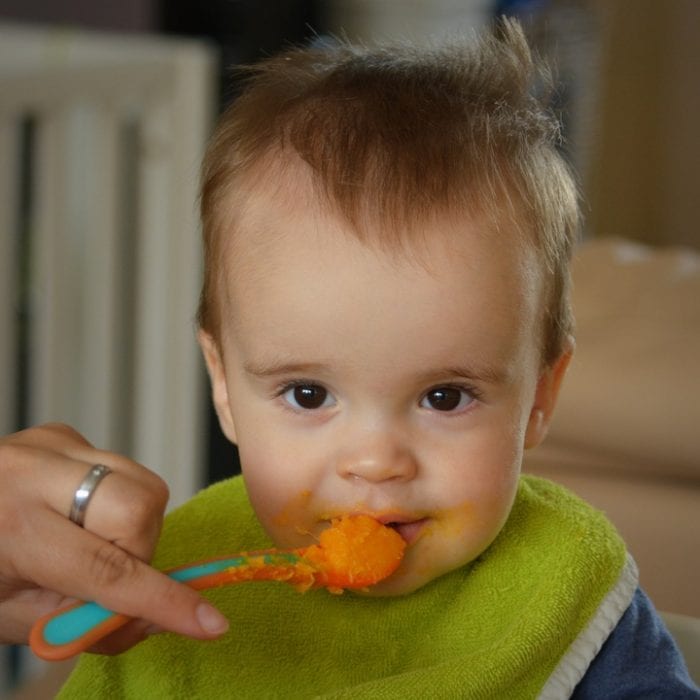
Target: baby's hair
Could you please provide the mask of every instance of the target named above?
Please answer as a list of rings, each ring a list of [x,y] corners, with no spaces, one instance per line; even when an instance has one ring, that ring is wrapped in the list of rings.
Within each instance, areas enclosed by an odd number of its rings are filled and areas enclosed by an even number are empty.
[[[246,81],[243,91],[222,117],[204,159],[200,202],[205,250],[205,276],[198,317],[200,327],[218,337],[221,260],[226,241],[237,234],[231,207],[238,187],[261,173],[284,172],[285,164],[299,158],[309,166],[317,194],[349,222],[359,239],[380,236],[379,245],[399,247],[410,233],[440,214],[485,219],[495,233],[500,226],[511,226],[529,238],[541,255],[545,280],[543,363],[557,359],[573,326],[569,303],[569,261],[578,230],[579,215],[576,185],[559,151],[560,133],[558,120],[535,93],[545,93],[551,84],[548,72],[534,60],[518,22],[504,19],[477,41],[453,40],[425,47],[405,43],[365,48],[340,42],[327,46],[291,50],[245,69]]]

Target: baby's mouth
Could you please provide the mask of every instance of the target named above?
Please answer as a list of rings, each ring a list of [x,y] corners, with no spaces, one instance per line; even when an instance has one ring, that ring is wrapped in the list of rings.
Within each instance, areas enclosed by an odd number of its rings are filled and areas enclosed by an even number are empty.
[[[393,529],[403,538],[407,545],[411,545],[418,537],[428,521],[427,517],[418,520],[405,522],[391,521],[382,522],[384,525]]]

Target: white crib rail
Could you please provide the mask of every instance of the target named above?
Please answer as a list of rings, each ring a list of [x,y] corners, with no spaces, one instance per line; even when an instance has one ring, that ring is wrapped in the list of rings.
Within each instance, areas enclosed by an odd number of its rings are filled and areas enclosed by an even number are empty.
[[[0,26],[0,430],[5,433],[17,427],[14,396],[19,374],[16,316],[20,284],[28,285],[27,424],[53,420],[68,421],[97,445],[126,453],[161,474],[171,487],[171,504],[181,503],[201,485],[204,379],[191,322],[199,289],[200,259],[195,199],[198,166],[212,118],[214,61],[212,50],[198,42]],[[18,139],[23,122],[30,125],[30,202],[26,230],[30,260],[28,280],[19,276],[19,242],[18,178],[21,146]]]

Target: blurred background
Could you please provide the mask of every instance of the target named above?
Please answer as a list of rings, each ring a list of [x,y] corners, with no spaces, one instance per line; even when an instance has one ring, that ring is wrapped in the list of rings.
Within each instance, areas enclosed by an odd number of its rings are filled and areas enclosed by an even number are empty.
[[[644,363],[630,381],[629,403],[614,406],[622,414],[642,402],[659,405],[671,423],[656,429],[667,455],[685,446],[676,468],[660,472],[648,449],[633,451],[638,435],[657,435],[639,427],[595,443],[610,424],[604,399],[590,400],[591,423],[581,418],[581,401],[564,405],[561,429],[553,428],[553,444],[569,451],[585,445],[577,490],[609,511],[622,499],[638,515],[637,487],[656,505],[659,491],[672,489],[673,527],[689,534],[697,532],[700,485],[697,426],[698,282],[700,147],[700,41],[700,3],[695,0],[233,0],[123,0],[114,4],[81,0],[0,0],[0,432],[7,433],[44,420],[68,421],[98,445],[128,454],[165,476],[176,506],[204,485],[238,472],[237,455],[221,434],[209,404],[207,383],[196,346],[193,320],[199,288],[200,262],[196,200],[198,163],[216,115],[237,95],[229,67],[252,62],[290,45],[322,40],[328,33],[363,41],[402,36],[417,41],[485,26],[499,13],[520,17],[535,48],[555,64],[558,86],[553,107],[560,114],[566,137],[565,151],[579,175],[585,214],[584,241],[617,241],[627,247],[607,249],[583,272],[579,289],[598,292],[598,308],[619,332],[619,319],[638,313],[640,293],[599,292],[599,259],[637,261],[638,289],[649,293],[650,257],[662,250],[666,266],[685,270],[682,285],[672,275],[671,284],[684,301],[685,316],[658,308],[654,314],[683,329],[683,360],[665,359],[681,373],[653,396],[635,391],[656,368]],[[700,615],[696,593],[699,577],[684,540],[675,548],[676,588],[659,594],[664,608]],[[629,539],[659,539],[649,567],[669,570],[654,557],[669,544],[655,510],[641,527],[628,512],[617,524]],[[0,678],[0,695],[40,667],[11,649]],[[606,384],[578,342],[586,385]],[[655,342],[647,354],[660,363],[666,351]],[[620,297],[630,302],[613,313],[608,302]],[[620,351],[621,364],[643,353]],[[571,423],[586,426],[586,435],[574,434]],[[666,328],[649,332],[653,338],[670,336]],[[614,474],[615,487],[597,480]],[[613,281],[621,276],[612,268],[605,268]],[[530,462],[534,472],[548,457]],[[632,466],[646,464],[640,479]],[[601,315],[592,322],[599,332]]]

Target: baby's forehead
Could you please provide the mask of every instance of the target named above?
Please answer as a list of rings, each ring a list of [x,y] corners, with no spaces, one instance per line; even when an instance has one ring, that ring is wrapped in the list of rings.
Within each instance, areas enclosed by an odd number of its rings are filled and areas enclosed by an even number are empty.
[[[487,236],[502,242],[504,249],[514,247],[532,248],[534,237],[511,206],[496,207],[491,204],[468,206],[465,199],[455,202],[435,201],[432,207],[417,206],[410,197],[383,208],[373,194],[359,198],[349,208],[346,202],[338,201],[310,167],[294,154],[262,160],[257,167],[243,177],[231,189],[226,207],[229,211],[229,224],[221,229],[228,242],[224,245],[236,251],[231,263],[264,256],[280,235],[292,235],[293,224],[301,215],[309,226],[314,227],[321,245],[326,237],[349,236],[361,242],[378,255],[429,263],[436,243],[459,244],[462,234]]]
[[[387,216],[379,217],[370,213],[351,221],[301,174],[298,180],[288,177],[249,182],[238,193],[233,223],[227,232],[230,242],[220,259],[223,286],[228,302],[244,305],[261,278],[271,278],[288,265],[306,266],[307,262],[331,265],[343,274],[366,268],[366,261],[380,273],[401,270],[404,278],[425,272],[438,277],[447,260],[456,259],[464,265],[465,275],[475,263],[475,246],[494,258],[503,258],[503,263],[497,268],[502,276],[514,274],[528,280],[527,287],[539,286],[540,270],[539,258],[524,234],[508,221],[493,222],[464,210],[453,211],[436,208],[434,212],[413,219],[410,226],[399,226]],[[351,245],[335,245],[344,240]]]

